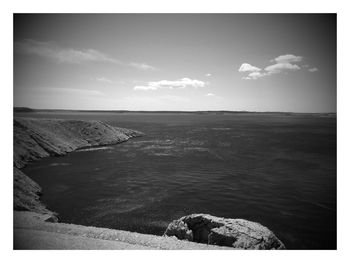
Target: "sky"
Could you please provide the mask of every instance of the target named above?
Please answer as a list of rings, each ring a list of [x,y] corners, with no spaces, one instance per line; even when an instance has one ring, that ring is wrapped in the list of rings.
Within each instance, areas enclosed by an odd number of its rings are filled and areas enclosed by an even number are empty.
[[[106,110],[160,110],[183,111],[212,110],[252,111],[318,112],[336,112],[336,15],[331,14],[64,14],[14,14],[14,106],[41,109]]]

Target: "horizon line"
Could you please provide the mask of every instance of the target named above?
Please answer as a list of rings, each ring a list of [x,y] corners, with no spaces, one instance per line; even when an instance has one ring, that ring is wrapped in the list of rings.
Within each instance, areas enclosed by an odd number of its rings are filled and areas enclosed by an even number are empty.
[[[50,109],[23,107],[13,107],[14,112],[20,112],[43,111],[64,111],[87,112],[104,112],[133,113],[277,113],[292,114],[290,113],[297,114],[336,114],[337,112],[303,112],[281,111],[261,111],[239,110],[185,110],[97,110],[75,109]]]

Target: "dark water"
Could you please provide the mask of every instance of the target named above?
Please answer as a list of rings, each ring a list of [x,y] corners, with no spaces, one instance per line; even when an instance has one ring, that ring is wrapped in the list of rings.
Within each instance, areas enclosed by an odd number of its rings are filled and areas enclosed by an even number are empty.
[[[74,152],[63,157],[50,157],[29,165],[24,171],[44,188],[42,199],[52,210],[58,212],[62,221],[78,224],[100,226],[161,235],[170,221],[191,213],[207,213],[222,217],[246,219],[259,222],[269,228],[291,249],[336,249],[336,118],[304,115],[259,114],[203,115],[169,115],[112,114],[48,115],[40,114],[35,117],[48,117],[82,119],[99,119],[118,126],[140,130],[148,135],[115,146],[105,147],[98,150]]]

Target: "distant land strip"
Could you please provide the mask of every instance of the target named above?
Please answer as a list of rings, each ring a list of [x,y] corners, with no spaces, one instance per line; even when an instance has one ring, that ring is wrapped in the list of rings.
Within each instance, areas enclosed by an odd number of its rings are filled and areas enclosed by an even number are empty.
[[[313,112],[307,113],[309,112],[293,112],[271,111],[246,111],[244,110],[240,111],[218,110],[196,111],[147,111],[135,110],[137,111],[131,110],[83,110],[61,109],[37,109],[26,107],[14,107],[13,110],[16,113],[26,113],[26,112],[30,113],[55,112],[75,112],[80,113],[78,112],[85,113],[129,113],[152,114],[243,114],[241,113],[250,114],[269,114],[300,115],[304,114],[305,115],[324,115],[335,116],[337,112],[321,112],[317,113]]]

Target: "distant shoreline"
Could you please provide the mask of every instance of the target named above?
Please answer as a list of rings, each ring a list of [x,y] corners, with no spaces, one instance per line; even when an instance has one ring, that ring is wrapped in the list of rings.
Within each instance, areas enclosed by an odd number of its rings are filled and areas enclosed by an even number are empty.
[[[82,110],[60,109],[37,109],[25,107],[14,107],[13,109],[14,113],[36,113],[34,112],[40,113],[45,112],[50,113],[61,112],[65,113],[69,112],[84,113],[126,113],[149,114],[275,114],[296,115],[336,115],[336,112],[294,112],[272,111],[239,111],[219,110],[197,111],[150,111],[116,110]]]

